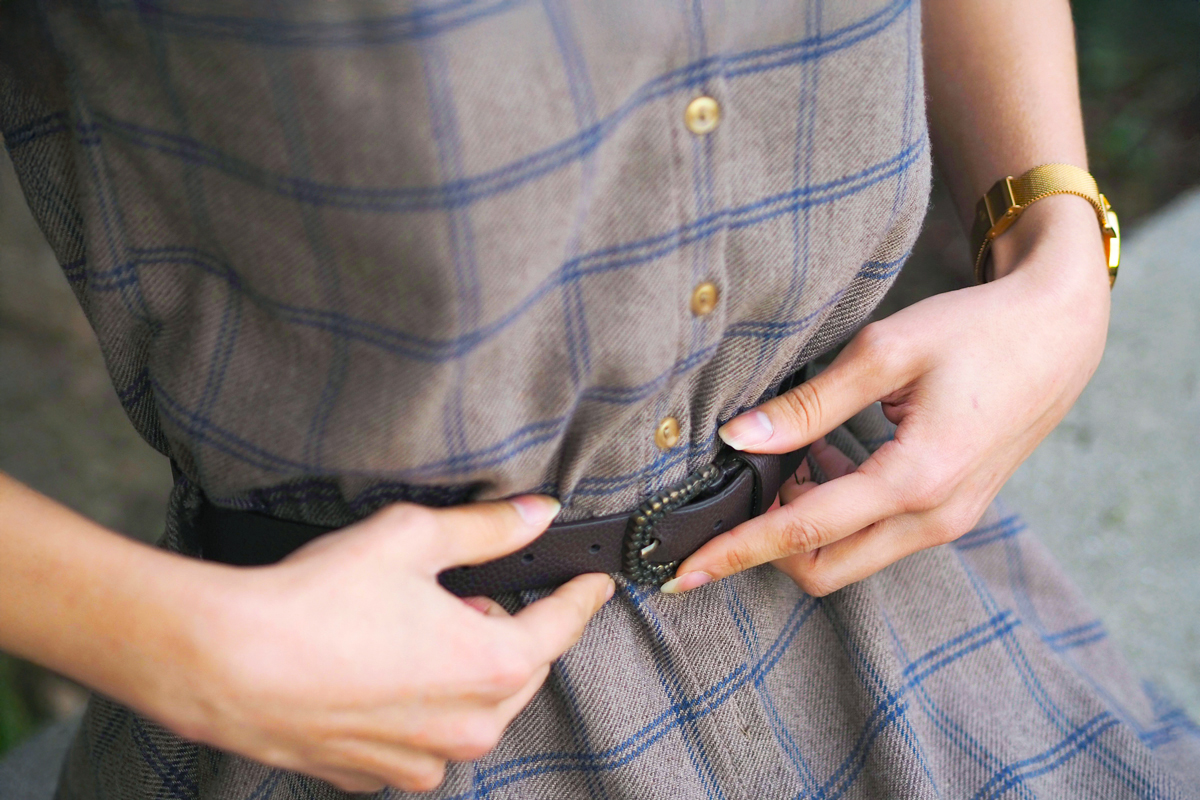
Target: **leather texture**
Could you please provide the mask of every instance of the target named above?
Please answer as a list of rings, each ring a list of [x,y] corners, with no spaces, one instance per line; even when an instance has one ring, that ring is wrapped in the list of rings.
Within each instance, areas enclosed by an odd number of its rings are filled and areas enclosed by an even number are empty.
[[[446,589],[461,597],[488,595],[560,585],[575,576],[591,572],[621,573],[624,547],[631,514],[619,514],[551,525],[545,534],[520,551],[482,565],[454,568],[439,574],[439,580]],[[665,564],[684,559],[712,538],[768,510],[783,480],[800,466],[808,447],[781,456],[725,452],[724,458],[738,464],[729,470],[729,478],[715,491],[669,513],[654,529],[659,545],[645,557],[649,562]],[[275,518],[255,512],[226,509],[205,501],[195,519],[194,537],[203,559],[239,566],[258,566],[276,562],[310,541],[334,529]]]

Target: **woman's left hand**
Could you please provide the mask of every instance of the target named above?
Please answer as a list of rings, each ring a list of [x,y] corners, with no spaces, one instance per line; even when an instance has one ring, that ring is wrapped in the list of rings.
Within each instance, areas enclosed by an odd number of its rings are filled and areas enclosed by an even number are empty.
[[[719,434],[732,448],[757,453],[785,453],[818,439],[873,402],[881,400],[884,415],[898,426],[894,437],[858,467],[822,442],[813,454],[832,477],[824,484],[785,485],[779,506],[713,539],[683,562],[663,592],[681,592],[771,561],[809,594],[822,596],[863,578],[916,551],[955,540],[972,527],[1012,473],[1068,411],[1098,365],[1105,342],[1109,308],[1109,288],[1096,221],[1077,198],[1049,198],[1034,206],[996,245],[994,259],[1002,279],[930,298],[864,328],[822,374],[724,425]]]

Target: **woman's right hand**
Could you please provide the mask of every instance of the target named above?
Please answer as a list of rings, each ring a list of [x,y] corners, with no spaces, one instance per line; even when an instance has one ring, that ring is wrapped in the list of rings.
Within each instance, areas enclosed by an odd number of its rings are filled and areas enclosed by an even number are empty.
[[[598,574],[580,576],[512,616],[485,597],[462,601],[439,586],[436,576],[444,568],[485,562],[519,549],[543,532],[559,508],[550,498],[529,496],[440,510],[402,504],[392,506],[359,523],[310,543],[279,564],[260,568],[222,570],[225,584],[210,618],[199,627],[200,668],[183,690],[194,702],[162,699],[164,723],[188,737],[274,766],[320,777],[347,791],[373,791],[388,785],[412,792],[433,789],[442,781],[446,760],[473,760],[486,754],[544,681],[551,663],[580,637],[589,618],[613,595],[612,579]]]

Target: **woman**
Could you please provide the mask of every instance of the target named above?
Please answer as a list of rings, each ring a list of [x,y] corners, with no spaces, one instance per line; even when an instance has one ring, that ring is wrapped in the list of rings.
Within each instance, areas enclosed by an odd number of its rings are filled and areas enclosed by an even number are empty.
[[[259,14],[145,3],[84,8],[7,4],[3,129],[28,198],[94,325],[129,417],[177,468],[163,552],[129,543],[5,478],[0,495],[0,646],[70,675],[98,691],[64,769],[60,797],[331,797],[388,786],[446,797],[848,796],[1190,796],[1198,768],[1194,743],[1133,684],[1104,643],[1080,653],[1051,644],[1090,617],[1042,552],[987,505],[1018,464],[1067,411],[1101,358],[1109,305],[1101,226],[1085,199],[1061,194],[1036,201],[990,247],[987,284],[931,299],[860,331],[825,372],[771,400],[789,375],[854,332],[887,288],[916,237],[927,199],[930,139],[965,220],[994,181],[1052,162],[1086,168],[1067,3],[813,2],[753,6],[478,2],[371,11],[341,4],[290,5]],[[585,573],[554,590],[458,599],[438,585],[439,572],[563,542],[570,525],[636,514],[672,491],[689,495],[722,455],[721,440],[739,452],[784,453],[818,442],[768,511],[716,536],[680,564],[653,561],[654,537],[626,555],[664,588]],[[212,561],[216,551],[297,524],[338,529],[273,565],[239,569]],[[244,525],[213,547],[214,518]]]

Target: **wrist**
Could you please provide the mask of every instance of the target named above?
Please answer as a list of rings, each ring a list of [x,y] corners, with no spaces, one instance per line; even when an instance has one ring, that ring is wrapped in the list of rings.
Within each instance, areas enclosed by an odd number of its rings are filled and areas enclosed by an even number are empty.
[[[238,571],[160,550],[107,533],[106,540],[93,553],[93,574],[83,616],[73,624],[82,630],[60,671],[190,739],[201,738],[211,706],[214,631],[227,603],[227,588]]]
[[[246,614],[240,601],[245,583],[244,570],[168,555],[173,564],[168,579],[158,587],[157,598],[161,604],[143,634],[139,669],[128,672],[139,684],[129,689],[128,703],[188,739],[212,743],[214,731],[227,713],[234,681],[229,668],[231,652],[239,646],[237,620]]]
[[[34,661],[158,719],[169,720],[173,708],[186,706],[191,672],[196,663],[198,625],[209,595],[210,581],[222,569],[158,550],[117,534],[0,474],[0,648]]]
[[[991,247],[993,281],[1002,278],[1018,270],[1029,273],[1036,272],[1038,278],[1059,285],[1074,285],[1103,288],[1105,296],[1110,291],[1103,242],[1095,211],[1087,201],[1073,195],[1064,194],[1047,197],[1029,206],[1009,229],[995,239]],[[1032,254],[1046,250],[1053,255],[1049,258],[1031,258]]]
[[[1008,287],[1014,293],[1011,301],[1025,320],[1038,320],[1058,337],[1066,332],[1071,344],[1069,350],[1081,368],[1084,382],[1098,364],[1104,350],[1111,302],[1111,293],[1103,242],[1095,214],[1088,202],[1072,195],[1059,195],[1046,198],[1030,206],[1010,229],[993,243],[996,273],[992,285]]]

